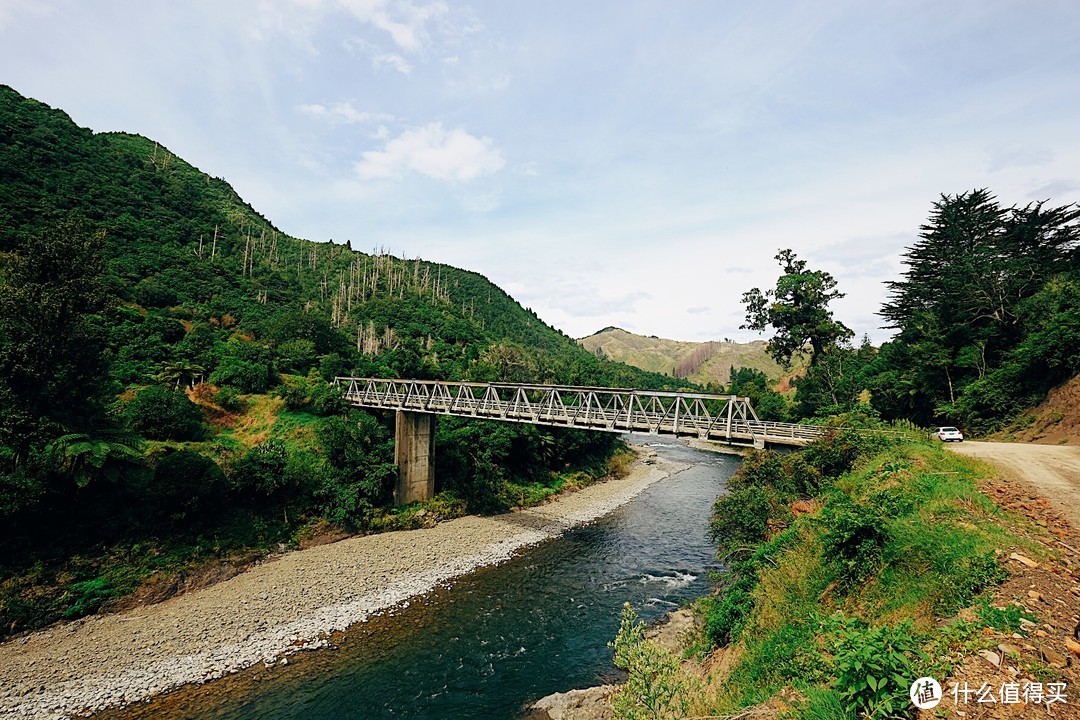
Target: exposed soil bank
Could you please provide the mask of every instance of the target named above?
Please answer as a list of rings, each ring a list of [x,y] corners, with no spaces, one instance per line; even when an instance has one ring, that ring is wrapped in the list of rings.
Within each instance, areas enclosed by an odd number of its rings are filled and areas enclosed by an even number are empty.
[[[633,498],[647,487],[686,466],[653,456],[635,466],[626,477],[597,484],[543,506],[494,517],[464,517],[427,529],[359,537],[274,558],[226,582],[152,606],[121,614],[95,617],[59,626],[0,645],[0,716],[15,718],[62,718],[138,701],[189,683],[201,683],[296,651],[324,646],[326,637],[479,567],[504,561],[520,548],[554,537],[571,527],[594,520]]]

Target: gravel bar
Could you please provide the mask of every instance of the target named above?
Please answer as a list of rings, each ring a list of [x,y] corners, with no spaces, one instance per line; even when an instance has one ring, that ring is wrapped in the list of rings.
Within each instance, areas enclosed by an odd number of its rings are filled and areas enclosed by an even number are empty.
[[[627,476],[568,493],[542,506],[491,517],[468,516],[441,523],[432,528],[357,537],[272,558],[227,581],[153,605],[120,614],[95,616],[56,626],[0,644],[0,717],[56,720],[137,702],[191,683],[204,683],[261,663],[272,663],[292,653],[326,647],[329,635],[400,605],[479,567],[501,563],[523,548],[557,536],[570,528],[597,519],[625,503],[656,482],[687,467],[644,451]]]

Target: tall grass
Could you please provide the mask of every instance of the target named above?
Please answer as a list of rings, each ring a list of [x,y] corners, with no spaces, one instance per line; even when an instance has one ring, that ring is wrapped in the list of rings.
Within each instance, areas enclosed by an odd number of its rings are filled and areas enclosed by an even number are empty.
[[[988,643],[980,628],[1017,620],[987,603],[988,592],[1008,575],[998,559],[1014,547],[1039,558],[1046,551],[1006,529],[1021,521],[996,506],[976,488],[985,467],[925,442],[911,439],[912,429],[902,431],[850,463],[851,469],[837,478],[823,477],[816,502],[822,511],[785,520],[790,526],[779,535],[745,551],[748,560],[734,561],[724,589],[699,604],[707,628],[723,625],[727,632],[710,634],[713,640],[738,646],[740,659],[725,677],[712,680],[708,693],[711,713],[722,716],[775,697],[783,688],[803,699],[790,708],[792,718],[901,717],[910,714],[906,688],[919,673],[947,673],[959,651]],[[981,608],[976,623],[941,623],[967,605]],[[830,451],[818,451],[820,457],[830,457]]]

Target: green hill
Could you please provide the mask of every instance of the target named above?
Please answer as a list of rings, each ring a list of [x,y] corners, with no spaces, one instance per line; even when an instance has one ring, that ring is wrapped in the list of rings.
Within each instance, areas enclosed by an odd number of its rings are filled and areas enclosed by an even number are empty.
[[[530,380],[654,385],[663,381],[595,360],[576,350],[573,340],[549,326],[479,274],[436,263],[354,252],[349,247],[288,237],[241,199],[225,181],[208,177],[152,140],[133,134],[92,132],[74,125],[67,115],[0,86],[0,252],[10,252],[76,210],[105,235],[104,253],[108,286],[121,304],[120,321],[142,325],[133,314],[199,322],[229,315],[231,326],[252,332],[257,340],[280,345],[291,334],[274,330],[302,316],[312,323],[329,323],[341,338],[322,342],[319,351],[331,344],[345,356],[346,344],[359,348],[351,359],[357,368],[395,374],[447,377],[527,375]],[[483,351],[500,342],[519,345],[535,360],[517,368],[514,358],[487,357],[496,367],[481,367]],[[151,354],[135,360],[122,379],[133,382],[163,360]]]
[[[388,509],[393,478],[392,419],[346,410],[328,381],[339,374],[673,388],[689,384],[593,356],[477,273],[427,261],[355,252],[350,247],[289,237],[241,199],[225,180],[211,178],[150,139],[125,133],[92,133],[61,112],[0,85],[0,635],[93,611],[136,589],[146,578],[253,548],[301,542],[311,534],[368,531],[414,523],[416,516]],[[424,517],[497,509],[543,497],[569,481],[602,473],[618,442],[608,434],[545,430],[530,426],[440,419],[436,475],[440,499]]]

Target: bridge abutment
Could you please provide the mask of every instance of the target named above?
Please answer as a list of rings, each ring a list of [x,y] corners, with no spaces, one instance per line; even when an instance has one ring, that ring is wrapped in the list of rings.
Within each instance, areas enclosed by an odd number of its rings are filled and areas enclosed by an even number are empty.
[[[431,499],[434,494],[434,460],[436,415],[432,414],[398,410],[396,414],[395,431],[395,461],[399,470],[397,483],[394,490],[394,505],[404,505],[411,502]]]

